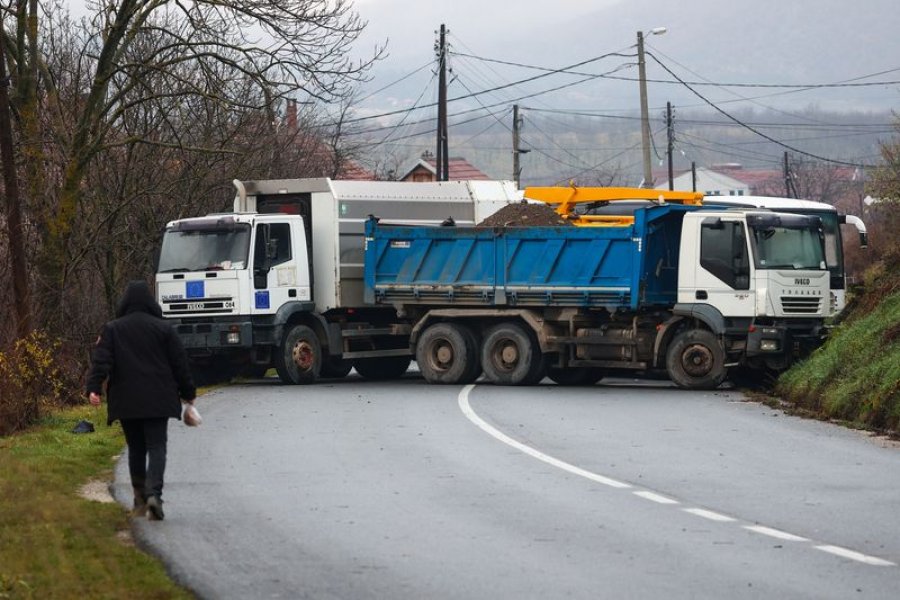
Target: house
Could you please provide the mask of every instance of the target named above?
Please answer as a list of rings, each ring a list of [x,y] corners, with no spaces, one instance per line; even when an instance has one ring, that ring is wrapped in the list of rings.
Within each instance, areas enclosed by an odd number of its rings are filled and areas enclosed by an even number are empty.
[[[707,196],[781,195],[785,195],[784,186],[784,177],[781,170],[763,169],[744,169],[739,163],[724,163],[696,169],[696,190]],[[674,190],[693,190],[693,175],[691,171],[687,170],[674,174]],[[658,183],[655,189],[668,189],[667,175],[657,178]]]
[[[405,182],[436,182],[436,160],[430,152],[426,152],[399,180]],[[470,163],[463,157],[449,157],[448,162],[448,181],[473,180],[490,180],[491,178]]]

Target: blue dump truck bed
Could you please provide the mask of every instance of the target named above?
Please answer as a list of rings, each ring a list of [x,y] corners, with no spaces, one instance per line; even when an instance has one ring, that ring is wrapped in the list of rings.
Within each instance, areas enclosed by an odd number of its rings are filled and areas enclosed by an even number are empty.
[[[677,271],[682,219],[685,213],[698,208],[676,205],[662,205],[637,210],[634,225],[625,227],[435,227],[382,225],[372,218],[366,224],[365,278],[365,303],[372,305],[404,305],[505,307],[592,307],[612,310],[674,305],[677,293]]]

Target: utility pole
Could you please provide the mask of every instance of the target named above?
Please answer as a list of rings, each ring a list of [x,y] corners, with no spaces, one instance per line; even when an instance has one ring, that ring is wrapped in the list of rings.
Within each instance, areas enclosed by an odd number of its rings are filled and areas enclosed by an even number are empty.
[[[637,31],[637,50],[638,56],[641,121],[642,148],[643,164],[643,178],[642,187],[647,188],[652,187],[652,178],[650,152],[650,132],[646,83],[646,75],[644,49],[644,37],[642,31]]]
[[[691,165],[692,179],[692,191],[697,192],[697,179],[696,162],[692,161]]]
[[[666,115],[667,131],[667,149],[669,191],[674,190],[673,159],[674,141],[674,124],[672,107],[671,102],[667,102],[667,111]]]
[[[644,49],[644,33],[641,31],[637,31],[637,53],[638,57],[641,115],[642,152],[643,154],[643,182],[642,187],[647,188],[653,188],[653,181],[651,169],[650,146],[650,131],[646,82],[645,54]],[[659,35],[666,32],[666,27],[656,27],[649,32],[654,35]]]
[[[447,98],[446,67],[447,63],[446,40],[446,30],[445,25],[441,23],[437,49],[439,66],[438,113],[436,158],[436,181],[448,181],[449,177],[448,134],[447,117]]]
[[[521,189],[521,174],[520,155],[530,152],[530,149],[520,149],[520,131],[525,119],[519,115],[519,107],[517,104],[513,106],[513,128],[512,132],[513,138],[513,179],[516,183],[517,189]]]
[[[789,160],[789,153],[785,150],[783,161],[783,174],[785,186],[785,193],[787,198],[793,198],[797,195],[791,193],[794,187],[791,175]]]

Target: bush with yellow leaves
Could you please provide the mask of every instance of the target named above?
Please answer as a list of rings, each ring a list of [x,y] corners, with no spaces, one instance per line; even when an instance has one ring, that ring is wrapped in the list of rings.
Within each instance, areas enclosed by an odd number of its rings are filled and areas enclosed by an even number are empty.
[[[0,352],[0,435],[6,435],[35,423],[49,408],[74,403],[80,398],[79,368],[61,341],[50,337],[46,332],[35,330],[25,337],[16,340],[11,346]]]

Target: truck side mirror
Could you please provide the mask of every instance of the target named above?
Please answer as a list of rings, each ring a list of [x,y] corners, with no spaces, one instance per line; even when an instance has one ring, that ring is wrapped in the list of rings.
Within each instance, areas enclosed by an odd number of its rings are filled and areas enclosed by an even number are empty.
[[[868,243],[867,232],[859,232],[859,239],[860,247],[864,249],[868,248]]]

